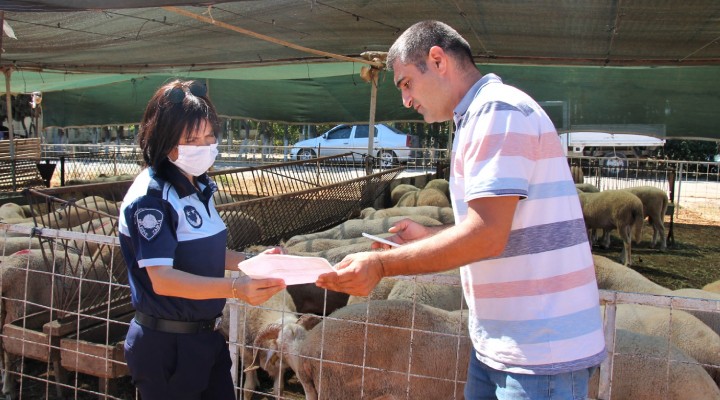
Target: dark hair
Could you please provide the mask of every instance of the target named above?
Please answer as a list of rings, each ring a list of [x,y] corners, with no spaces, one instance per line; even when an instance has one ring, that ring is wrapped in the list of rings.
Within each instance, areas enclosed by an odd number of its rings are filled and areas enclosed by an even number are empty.
[[[391,47],[387,55],[386,64],[388,70],[392,70],[394,62],[399,61],[403,64],[413,64],[423,73],[427,70],[426,59],[432,46],[438,46],[461,62],[460,65],[474,65],[471,49],[467,41],[453,28],[442,22],[431,20],[417,22],[400,35]]]
[[[213,105],[207,96],[207,90],[201,82],[175,80],[160,87],[149,101],[141,121],[138,138],[138,144],[141,149],[144,161],[147,166],[157,169],[166,158],[169,153],[178,145],[184,134],[186,140],[192,139],[192,134],[199,129],[204,122],[210,124],[217,138],[219,122],[217,114]],[[201,84],[204,90],[193,90]]]

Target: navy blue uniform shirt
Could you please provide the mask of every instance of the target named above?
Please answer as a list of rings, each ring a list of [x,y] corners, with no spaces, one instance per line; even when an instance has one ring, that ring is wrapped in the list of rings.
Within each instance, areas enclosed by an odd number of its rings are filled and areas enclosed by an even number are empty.
[[[221,315],[226,299],[196,300],[171,296],[163,296],[155,293],[145,267],[150,266],[171,266],[175,269],[197,275],[211,277],[224,277],[224,271],[227,231],[224,223],[215,209],[212,195],[218,188],[205,174],[197,178],[201,191],[197,190],[174,165],[166,161],[162,167],[165,174],[161,177],[151,168],[147,168],[139,174],[125,196],[120,210],[119,227],[121,249],[127,265],[133,305],[136,310],[157,318],[184,321],[211,320]]]

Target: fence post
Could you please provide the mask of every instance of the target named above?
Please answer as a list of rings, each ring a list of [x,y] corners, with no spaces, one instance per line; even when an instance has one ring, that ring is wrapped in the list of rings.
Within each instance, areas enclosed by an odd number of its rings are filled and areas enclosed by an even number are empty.
[[[60,184],[61,186],[65,186],[65,157],[66,156],[62,155],[60,157]]]
[[[679,208],[675,201],[675,189],[676,171],[671,169],[667,177],[668,181],[670,196],[670,201],[673,205],[674,208],[670,215],[670,220],[668,232],[667,237],[667,244],[670,246],[674,246],[674,233],[673,231],[675,210],[679,209]]]

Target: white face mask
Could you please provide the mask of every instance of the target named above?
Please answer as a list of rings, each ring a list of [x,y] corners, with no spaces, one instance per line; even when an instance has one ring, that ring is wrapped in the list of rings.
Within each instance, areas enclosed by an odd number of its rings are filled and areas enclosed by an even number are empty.
[[[184,172],[196,177],[201,175],[207,171],[213,164],[218,154],[217,143],[205,146],[178,145],[178,157],[175,161],[171,160],[169,161],[172,163]]]

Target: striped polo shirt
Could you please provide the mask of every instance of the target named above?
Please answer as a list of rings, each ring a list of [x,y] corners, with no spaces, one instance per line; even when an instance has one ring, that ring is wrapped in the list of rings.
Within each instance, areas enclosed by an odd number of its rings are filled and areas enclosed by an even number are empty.
[[[597,284],[592,257],[578,196],[555,128],[543,109],[525,93],[503,83],[497,75],[487,74],[472,87],[455,109],[456,134],[453,142],[450,181],[452,203],[457,224],[467,217],[467,202],[477,198],[493,196],[516,196],[520,198],[515,212],[507,246],[499,257],[476,262],[461,268],[463,288],[470,312],[469,332],[479,360],[492,368],[514,373],[539,374],[558,374],[598,365],[606,355]]]

